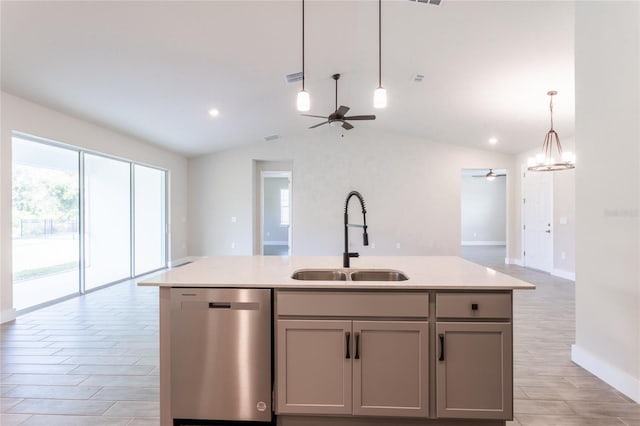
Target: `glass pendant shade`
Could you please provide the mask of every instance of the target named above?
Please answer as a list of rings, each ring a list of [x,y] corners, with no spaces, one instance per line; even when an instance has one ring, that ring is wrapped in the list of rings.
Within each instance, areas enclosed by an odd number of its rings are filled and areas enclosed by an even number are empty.
[[[297,110],[302,112],[306,112],[310,110],[310,96],[308,92],[304,90],[300,90],[302,91],[298,92],[297,99]]]
[[[386,91],[387,90],[382,87],[378,87],[374,92],[374,108],[386,108],[387,104],[387,95]]]
[[[495,180],[495,176],[492,176],[490,175],[485,178],[489,181],[491,181]]]

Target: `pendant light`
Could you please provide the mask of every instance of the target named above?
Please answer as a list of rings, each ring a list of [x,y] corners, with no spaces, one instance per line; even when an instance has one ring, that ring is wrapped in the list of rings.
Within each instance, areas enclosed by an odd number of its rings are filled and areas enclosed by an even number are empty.
[[[541,153],[528,159],[528,171],[554,171],[571,169],[575,168],[575,156],[570,152],[563,151],[557,132],[553,128],[553,98],[557,93],[557,91],[550,91],[546,93],[550,98],[550,107],[551,127],[544,140]],[[555,148],[557,157],[554,157],[554,146]]]
[[[374,92],[374,108],[386,108],[387,104],[387,96],[386,89],[383,88],[381,81],[381,0],[378,0],[378,11],[379,19],[378,21],[379,27],[379,83],[378,87]]]
[[[302,89],[297,95],[297,110],[302,112],[306,112],[310,110],[310,98],[309,94],[305,89],[305,24],[305,2],[306,1],[302,0]]]

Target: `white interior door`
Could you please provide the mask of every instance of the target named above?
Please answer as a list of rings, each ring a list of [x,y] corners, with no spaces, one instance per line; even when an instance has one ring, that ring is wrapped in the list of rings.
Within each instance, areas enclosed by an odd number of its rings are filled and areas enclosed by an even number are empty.
[[[525,171],[523,175],[523,191],[524,195],[523,216],[523,252],[524,266],[550,272],[553,265],[553,233],[552,178],[552,172],[537,172]]]

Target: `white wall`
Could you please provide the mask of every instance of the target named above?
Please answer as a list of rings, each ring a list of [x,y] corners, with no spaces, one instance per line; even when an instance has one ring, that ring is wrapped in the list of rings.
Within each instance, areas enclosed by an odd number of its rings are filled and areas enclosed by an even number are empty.
[[[462,245],[495,245],[506,244],[506,178],[499,177],[492,181],[482,178],[467,176],[463,172],[461,191],[462,231]],[[479,170],[477,174],[484,174],[487,170]]]
[[[572,353],[572,359],[636,401],[640,402],[640,222],[639,218],[640,192],[640,2],[577,2],[575,10],[576,41],[576,146],[578,166],[576,170],[576,218],[577,222],[576,255],[576,340]]]
[[[114,132],[90,123],[28,101],[2,91],[1,97],[0,196],[0,296],[1,322],[11,320],[15,314],[12,305],[11,205],[11,144],[12,130],[107,154],[166,169],[169,174],[170,245],[171,259],[176,260],[187,256],[186,240],[187,236],[187,159],[181,156],[132,138]]]
[[[551,272],[555,275],[574,280],[575,276],[575,241],[576,235],[575,202],[575,169],[556,171],[557,172],[530,172],[534,173],[552,173],[553,199],[553,222],[552,227],[554,251],[553,268]],[[517,227],[517,231],[513,239],[514,244],[517,248],[516,256],[510,260],[511,263],[522,264],[522,197],[522,171],[527,165],[527,159],[540,152],[541,147],[517,155],[516,162],[519,171],[515,177],[515,189],[517,202],[515,203],[513,220]],[[573,138],[562,139],[563,150],[575,153],[575,143]],[[577,167],[580,167],[580,158],[576,158]],[[542,129],[540,139],[544,137],[544,129]],[[562,138],[561,129],[555,123]],[[566,219],[564,225],[560,219]]]
[[[252,203],[255,181],[252,177],[253,160],[275,161],[288,160],[293,162],[292,189],[292,217],[293,255],[340,255],[343,251],[343,214],[345,198],[350,190],[361,191],[367,204],[370,247],[361,247],[362,240],[357,230],[350,230],[354,249],[363,255],[458,254],[461,240],[460,191],[460,173],[463,168],[482,168],[495,167],[513,170],[513,156],[486,151],[430,142],[409,136],[376,132],[361,128],[346,133],[344,138],[338,140],[331,128],[303,132],[298,138],[258,144],[196,158],[189,161],[189,253],[193,255],[252,254],[253,211]],[[354,222],[359,221],[359,212],[354,203],[349,211]],[[229,221],[233,215],[237,218],[236,224]],[[509,192],[513,186],[508,180]]]

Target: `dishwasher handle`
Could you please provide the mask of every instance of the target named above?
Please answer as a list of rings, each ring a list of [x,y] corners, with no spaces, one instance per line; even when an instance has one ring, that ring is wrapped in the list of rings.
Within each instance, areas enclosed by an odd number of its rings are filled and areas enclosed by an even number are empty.
[[[212,309],[231,309],[231,303],[219,302],[209,302],[209,308]]]
[[[215,302],[204,300],[200,301],[194,300],[189,300],[180,302],[180,311],[209,311],[213,310],[218,311],[260,311],[265,308],[261,308],[261,303],[257,302],[237,302],[233,301]]]

